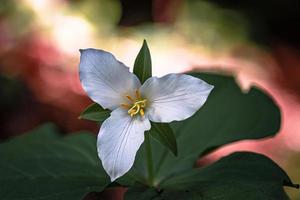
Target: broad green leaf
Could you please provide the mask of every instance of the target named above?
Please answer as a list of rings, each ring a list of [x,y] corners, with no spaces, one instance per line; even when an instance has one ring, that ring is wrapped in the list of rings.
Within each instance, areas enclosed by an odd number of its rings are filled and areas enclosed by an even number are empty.
[[[154,176],[154,182],[158,184],[167,179],[178,174],[185,170],[193,167],[196,160],[201,156],[223,145],[231,143],[236,141],[248,139],[259,139],[274,136],[278,131],[280,127],[280,112],[278,107],[269,96],[257,88],[253,88],[247,93],[243,93],[232,77],[228,76],[211,74],[197,73],[192,75],[205,81],[215,86],[203,107],[192,117],[184,121],[171,123],[171,126],[176,136],[178,151],[178,156],[176,157],[154,140],[151,141],[153,160]],[[145,155],[144,144],[140,149],[136,157],[134,167],[131,171],[130,176],[139,177],[135,180],[143,180],[147,179],[145,171],[146,167],[143,161]]]
[[[177,156],[177,147],[176,138],[171,127],[166,123],[151,123],[151,128],[150,132],[151,136],[165,146],[176,156]]]
[[[102,108],[99,104],[95,103],[94,103],[90,105],[80,114],[79,119],[84,119],[94,121],[101,122],[108,118],[110,115],[110,110]]]
[[[289,199],[283,189],[283,186],[297,187],[291,181],[285,172],[275,163],[264,155],[247,152],[237,152],[223,158],[211,165],[206,167],[185,171],[165,181],[159,186],[159,190],[156,191],[152,188],[135,187],[129,190],[125,195],[125,200],[137,199],[146,200],[152,199],[159,200],[185,200],[183,199],[192,200],[190,199],[199,200],[241,200],[239,199],[248,200],[266,199],[279,200],[287,200]],[[144,196],[138,195],[142,191]]]
[[[110,182],[108,177],[102,168],[100,161],[97,155],[96,146],[96,140],[95,136],[84,132],[78,133],[65,137],[60,137],[51,125],[46,125],[24,135],[11,140],[5,143],[0,144],[0,192],[1,200],[23,200],[36,199],[51,200],[55,199],[74,200],[80,200],[87,194],[94,191],[99,192],[103,190]]]
[[[143,42],[143,44],[135,60],[133,72],[139,79],[142,84],[149,78],[152,76],[152,70],[151,57],[150,52],[145,39]]]
[[[43,139],[48,141],[53,140],[55,140],[61,137],[56,126],[54,124],[50,123],[45,123],[32,130],[10,140],[4,143],[0,144],[0,145],[5,146],[14,146],[10,144],[13,143],[22,143],[25,141],[39,141],[43,136]]]

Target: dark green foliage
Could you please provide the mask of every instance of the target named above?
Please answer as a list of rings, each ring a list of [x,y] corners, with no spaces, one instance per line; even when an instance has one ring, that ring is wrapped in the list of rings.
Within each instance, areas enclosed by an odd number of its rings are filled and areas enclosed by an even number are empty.
[[[176,138],[174,134],[172,129],[169,124],[165,123],[153,123],[152,121],[151,125],[151,129],[150,132],[151,136],[159,142],[164,145],[176,156],[177,156],[177,147]]]
[[[197,169],[190,169],[174,176],[161,184],[158,189],[148,188],[141,186],[135,186],[128,191],[125,196],[126,200],[136,199],[145,200],[153,199],[154,200],[179,200],[183,199],[194,200],[239,200],[243,199],[248,200],[258,200],[262,199],[279,200],[287,200],[289,199],[283,189],[283,185],[293,185],[287,175],[278,165],[268,158],[259,154],[247,152],[238,152],[223,158],[209,166]]]
[[[82,119],[84,119],[93,121],[102,122],[107,118],[110,116],[110,110],[102,108],[99,104],[95,103],[94,103],[90,105],[80,114],[79,118]]]
[[[133,71],[136,76],[140,79],[141,84],[143,84],[146,80],[152,76],[152,70],[151,57],[150,52],[145,39],[142,46],[136,58]]]
[[[223,200],[250,200],[263,199],[282,200],[289,199],[284,191],[283,186],[297,187],[291,181],[285,172],[271,160],[263,155],[246,152],[235,153],[221,159],[212,165],[197,169],[193,168],[195,162],[198,158],[223,145],[233,142],[248,139],[257,139],[275,136],[280,127],[280,110],[273,100],[260,90],[253,88],[247,93],[242,92],[232,77],[212,74],[191,74],[204,80],[215,87],[204,106],[192,117],[182,122],[175,122],[170,125],[153,123],[150,133],[152,137],[149,141],[152,148],[153,172],[153,187],[147,187],[148,179],[144,143],[137,154],[133,168],[124,176],[117,180],[118,183],[129,187],[124,199],[139,199],[174,200],[178,199]],[[80,133],[62,138],[52,126],[47,125],[28,133],[0,145],[0,195],[3,200],[60,199],[67,200],[82,199],[87,193],[95,191],[99,192],[109,185],[113,187],[102,167],[96,151],[96,137],[86,133]],[[109,111],[103,109],[96,104],[88,108],[80,117],[97,121],[104,121],[109,115]]]
[[[192,168],[196,160],[201,156],[223,145],[231,143],[236,141],[248,139],[257,139],[275,136],[280,127],[280,112],[278,107],[271,98],[258,89],[253,88],[247,93],[242,92],[232,77],[212,74],[191,74],[194,76],[202,79],[215,86],[207,101],[201,109],[192,117],[184,121],[171,123],[171,126],[176,136],[178,151],[178,156],[176,157],[154,140],[152,142],[154,161],[155,181],[159,183],[170,177],[175,176],[182,171]],[[144,154],[143,151],[144,145],[137,156],[134,170],[134,174],[138,174],[141,180],[145,179],[145,167],[142,162]]]
[[[1,200],[33,200],[37,199],[50,200],[59,199],[69,200],[80,200],[88,193],[94,191],[102,191],[110,182],[102,167],[97,155],[96,148],[96,140],[95,136],[84,132],[61,138],[52,125],[45,125],[31,132],[16,138],[6,143],[0,144],[0,192]]]

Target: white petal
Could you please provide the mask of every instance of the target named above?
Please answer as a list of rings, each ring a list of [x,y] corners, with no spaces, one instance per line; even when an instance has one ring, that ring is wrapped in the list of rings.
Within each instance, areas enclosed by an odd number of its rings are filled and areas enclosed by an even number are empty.
[[[178,121],[186,119],[192,116],[205,102],[209,94],[214,87],[199,79],[189,75],[181,74],[169,74],[160,78],[154,77],[150,78],[142,85],[140,90],[143,96],[147,98],[149,103],[146,109],[146,114],[149,120],[156,122],[165,122]]]
[[[97,142],[98,152],[99,157],[105,170],[110,177],[112,181],[125,174],[132,166],[134,162],[136,153],[144,140],[144,131],[149,130],[151,127],[149,120],[146,118],[132,118],[127,114],[127,110],[119,108],[112,112],[110,117],[104,121],[100,129]]]
[[[80,79],[83,87],[91,99],[99,104],[103,107],[113,110],[121,105],[119,104],[126,102],[125,95],[133,95],[136,89],[140,88],[140,82],[134,74],[129,72],[129,68],[122,63],[117,60],[113,55],[107,52],[101,50],[91,49],[87,49],[85,50],[80,50],[81,54],[80,60],[79,71]]]

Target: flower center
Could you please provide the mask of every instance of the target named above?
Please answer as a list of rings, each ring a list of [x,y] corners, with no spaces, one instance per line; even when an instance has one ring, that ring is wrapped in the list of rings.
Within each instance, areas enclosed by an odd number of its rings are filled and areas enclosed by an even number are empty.
[[[144,114],[144,111],[146,107],[147,103],[147,99],[141,97],[139,90],[136,90],[135,95],[135,97],[134,98],[130,97],[132,96],[126,95],[126,98],[132,103],[130,104],[121,104],[121,107],[128,109],[128,114],[132,117],[138,114],[140,114],[143,118]]]

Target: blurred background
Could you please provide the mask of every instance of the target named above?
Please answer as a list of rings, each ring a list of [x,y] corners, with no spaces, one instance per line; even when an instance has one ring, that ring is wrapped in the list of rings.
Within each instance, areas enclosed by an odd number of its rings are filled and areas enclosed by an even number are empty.
[[[283,118],[280,132],[275,138],[253,141],[244,141],[229,145],[200,160],[199,165],[207,164],[236,150],[250,150],[266,154],[286,170],[294,182],[300,182],[300,21],[300,2],[296,0],[245,0],[241,1],[233,0],[97,0],[0,0],[0,126],[0,142],[32,129],[38,125],[49,121],[55,123],[63,133],[68,133],[80,130],[89,130],[97,134],[97,124],[77,119],[80,113],[91,102],[81,88],[78,75],[79,49],[92,47],[109,51],[128,66],[133,66],[134,60],[142,44],[143,38],[147,40],[153,58],[153,74],[159,76],[174,72],[182,72],[190,70],[215,71],[234,75],[237,81],[245,92],[253,85],[262,89],[272,96],[281,109]],[[300,199],[299,190],[286,190],[292,199]]]

